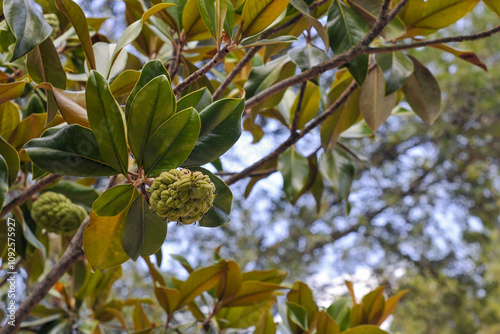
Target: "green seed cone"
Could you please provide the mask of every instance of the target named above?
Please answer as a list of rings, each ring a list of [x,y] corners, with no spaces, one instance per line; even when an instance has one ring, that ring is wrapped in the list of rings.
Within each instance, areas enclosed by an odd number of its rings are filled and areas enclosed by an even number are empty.
[[[66,196],[61,194],[52,192],[45,192],[33,204],[31,214],[35,222],[41,227],[50,232],[54,232],[60,234],[69,234],[75,231],[80,225],[87,215],[87,212],[83,206],[72,203]]]
[[[161,173],[155,180],[150,189],[151,194],[150,199],[150,204],[159,216],[164,217],[171,221],[176,221],[183,224],[191,224],[200,220],[203,216],[211,207],[215,197],[215,186],[211,181],[209,177],[198,171],[193,172],[187,169],[178,170],[174,169]]]

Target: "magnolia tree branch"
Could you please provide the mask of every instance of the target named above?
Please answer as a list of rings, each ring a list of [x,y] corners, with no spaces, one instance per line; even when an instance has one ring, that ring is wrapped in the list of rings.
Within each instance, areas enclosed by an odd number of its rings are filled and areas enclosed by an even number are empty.
[[[220,98],[222,94],[227,87],[241,71],[253,58],[255,55],[263,46],[255,46],[250,49],[230,73],[229,73],[225,79],[219,86],[212,96],[212,98],[214,101]],[[264,39],[282,31],[292,26],[300,20],[304,15],[300,13],[293,18],[289,21],[277,27],[272,28],[264,32],[259,39],[260,40]],[[308,9],[312,10],[328,2],[330,0],[321,0],[312,4]]]
[[[84,231],[90,220],[88,216],[82,223],[76,232],[63,255],[56,263],[42,280],[35,287],[19,307],[15,314],[15,327],[7,324],[0,330],[0,334],[6,334],[11,333],[18,329],[23,320],[27,317],[32,310],[47,294],[50,290],[57,282],[71,267],[77,261],[84,258],[84,253],[82,249]],[[117,175],[110,177],[104,190],[106,190],[112,187],[115,183],[117,179]]]
[[[500,25],[498,25],[493,28],[489,30],[473,34],[448,37],[441,38],[430,40],[423,41],[419,41],[414,43],[394,45],[395,46],[379,47],[370,47],[366,49],[366,53],[372,54],[379,53],[386,53],[391,52],[411,49],[439,44],[455,42],[461,42],[482,39],[489,37],[496,33],[500,32]]]
[[[312,121],[300,132],[294,132],[280,145],[271,153],[245,169],[239,173],[232,176],[225,180],[226,184],[230,185],[248,176],[269,162],[277,158],[290,147],[324,121],[328,117],[334,113],[342,104],[346,102],[349,97],[358,86],[354,80],[335,102],[324,112]]]
[[[228,44],[217,53],[208,63],[190,75],[176,86],[173,91],[175,95],[179,94],[182,90],[194,82],[207,73],[221,61],[222,61],[231,50],[231,46],[232,45]]]
[[[0,213],[0,218],[2,218],[12,210],[17,207],[29,198],[35,194],[49,185],[53,183],[63,176],[54,174],[43,178],[31,186],[26,190],[16,197],[11,200],[8,204],[4,206]]]
[[[296,84],[312,79],[325,72],[331,70],[351,61],[358,56],[363,54],[367,54],[368,46],[380,33],[385,27],[397,14],[404,6],[408,0],[403,0],[396,5],[392,11],[388,13],[389,0],[385,0],[382,6],[379,16],[366,36],[359,42],[347,51],[335,57],[309,69],[296,76],[281,81],[257,94],[246,101],[245,105],[247,110],[257,105],[261,102],[287,88]]]

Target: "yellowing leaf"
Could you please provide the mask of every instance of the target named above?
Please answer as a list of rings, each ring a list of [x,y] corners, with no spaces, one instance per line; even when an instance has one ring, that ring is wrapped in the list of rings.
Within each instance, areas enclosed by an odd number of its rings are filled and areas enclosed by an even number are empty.
[[[241,16],[243,21],[241,31],[241,39],[258,34],[264,30],[277,19],[279,15],[283,12],[288,5],[289,0],[247,0],[243,8]]]
[[[21,96],[24,90],[26,83],[26,81],[19,81],[15,82],[9,83],[4,83],[0,84],[0,104],[17,98]]]
[[[464,16],[475,7],[479,0],[433,0],[429,1],[419,0],[410,0],[400,13],[400,17],[406,25],[407,31],[406,36],[427,35],[437,30],[450,25],[454,23]]]
[[[294,283],[291,291],[287,295],[287,300],[295,303],[299,305],[304,308],[307,312],[308,316],[308,322],[310,327],[313,322],[318,311],[318,307],[314,299],[311,289],[303,282],[298,281]]]
[[[406,289],[406,290],[401,291],[397,294],[387,299],[385,303],[384,310],[384,311],[377,324],[376,325],[380,326],[386,318],[394,312],[399,301],[403,296],[407,294],[410,290]]]
[[[321,97],[320,90],[318,86],[309,81],[308,80],[305,90],[302,102],[300,109],[298,122],[297,125],[297,129],[303,129],[305,125],[317,115],[319,108]],[[290,110],[290,119],[293,121],[299,100],[300,96],[300,92],[296,98]]]
[[[259,303],[271,298],[276,290],[284,288],[281,286],[276,284],[259,282],[257,281],[244,281],[242,284],[240,289],[237,294],[233,299],[228,302],[224,304],[224,307],[247,306]]]
[[[242,280],[242,275],[240,266],[234,261],[224,261],[227,267],[227,271],[221,277],[219,284],[216,285],[215,290],[215,294],[219,299],[223,301],[232,299],[238,292],[241,286]]]
[[[322,311],[318,313],[317,322],[317,329],[316,334],[339,334],[340,332],[340,328],[333,318],[328,315],[325,311]]]
[[[367,320],[369,324],[377,324],[384,311],[385,305],[385,299],[383,293],[385,286],[380,286],[366,295],[364,297],[361,304],[367,315]]]
[[[369,125],[373,132],[376,132],[379,127],[386,121],[397,101],[397,94],[393,93],[389,95],[385,96],[385,82],[383,73],[377,65],[376,68],[370,71],[365,82],[364,83],[361,88],[359,100],[360,111],[367,124]]]
[[[180,299],[180,291],[176,289],[171,289],[161,286],[159,287],[155,287],[154,290],[155,295],[160,305],[165,311],[170,318],[176,309],[179,303]]]
[[[17,104],[11,101],[8,101],[0,104],[0,136],[6,139],[8,139],[16,127],[21,121],[21,114],[19,108]]]
[[[432,47],[443,50],[453,54],[461,59],[471,63],[487,71],[487,66],[481,61],[477,55],[477,54],[472,51],[466,51],[454,48],[448,45],[444,44],[434,44],[436,45],[432,45]]]
[[[43,112],[39,114],[32,114],[20,122],[11,135],[8,141],[14,147],[19,150],[25,143],[34,138],[38,137],[44,132],[46,116]],[[48,124],[48,127],[57,125],[62,123],[65,121],[58,114],[52,122]]]

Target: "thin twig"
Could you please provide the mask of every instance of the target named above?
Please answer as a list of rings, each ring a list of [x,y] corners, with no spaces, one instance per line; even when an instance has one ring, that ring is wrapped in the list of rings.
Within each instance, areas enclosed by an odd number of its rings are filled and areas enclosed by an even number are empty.
[[[293,85],[312,79],[325,72],[347,63],[360,55],[369,53],[367,51],[369,45],[384,28],[397,14],[404,6],[408,0],[403,0],[396,5],[394,9],[389,13],[384,10],[388,5],[389,0],[385,0],[382,6],[380,15],[371,28],[367,35],[359,42],[347,51],[335,57],[309,69],[296,76],[283,80],[264,90],[246,101],[245,105],[246,109],[250,109],[268,98]]]
[[[334,113],[348,98],[358,86],[354,80],[341,95],[327,110],[313,120],[300,132],[295,132],[290,135],[289,138],[280,145],[271,153],[239,173],[232,176],[226,180],[225,179],[226,184],[230,185],[248,176],[269,162],[275,159],[308,133],[316,127],[328,117]]]
[[[448,37],[440,38],[431,40],[423,41],[419,41],[414,43],[394,45],[395,46],[379,47],[372,47],[368,48],[366,52],[371,54],[378,53],[385,53],[404,50],[417,48],[427,46],[446,43],[470,41],[489,37],[494,34],[500,32],[500,25],[498,25],[493,28],[489,30],[473,34]]]
[[[173,80],[178,71],[182,54],[183,44],[179,41],[174,45],[172,57],[173,59],[171,63],[169,65],[168,71],[171,78],[171,80]]]
[[[6,205],[5,205],[0,213],[0,218],[4,217],[5,215],[31,197],[35,194],[49,185],[53,183],[63,176],[61,175],[53,174],[43,178],[34,184],[22,193],[13,199]]]
[[[253,177],[266,176],[272,174],[278,170],[275,168],[270,168],[272,169],[268,169],[252,173],[249,175],[247,175]],[[216,172],[215,175],[222,176],[232,176],[238,174],[239,174],[239,172],[235,172],[219,171],[221,172]]]
[[[190,75],[176,86],[173,91],[175,96],[179,93],[185,88],[194,82],[207,73],[221,61],[222,61],[231,50],[232,46],[228,44],[223,48],[205,65]]]

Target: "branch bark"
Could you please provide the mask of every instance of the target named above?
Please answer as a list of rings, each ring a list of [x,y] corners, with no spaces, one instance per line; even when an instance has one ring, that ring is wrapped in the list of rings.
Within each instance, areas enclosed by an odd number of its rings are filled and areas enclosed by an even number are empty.
[[[31,197],[35,194],[49,185],[53,183],[63,176],[54,174],[43,178],[31,186],[25,191],[13,199],[6,205],[3,208],[0,213],[0,218],[3,218],[5,215]]]

